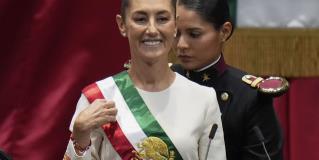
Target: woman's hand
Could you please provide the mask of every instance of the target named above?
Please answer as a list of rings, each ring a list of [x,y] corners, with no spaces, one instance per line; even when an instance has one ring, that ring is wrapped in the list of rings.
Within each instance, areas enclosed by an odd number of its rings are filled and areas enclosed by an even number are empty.
[[[116,121],[116,117],[117,111],[114,101],[102,99],[96,99],[93,103],[89,104],[91,105],[81,112],[79,114],[76,119],[74,123],[73,129],[73,133],[72,133],[74,138],[80,146],[84,147],[89,145],[90,143],[90,132],[95,129],[105,124]]]

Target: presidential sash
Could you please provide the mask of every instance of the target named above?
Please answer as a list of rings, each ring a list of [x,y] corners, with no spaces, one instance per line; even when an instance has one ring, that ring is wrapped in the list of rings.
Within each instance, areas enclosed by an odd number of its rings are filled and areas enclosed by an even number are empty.
[[[83,93],[91,103],[96,99],[111,99],[115,101],[118,111],[117,122],[102,126],[103,129],[113,147],[123,160],[139,159],[168,160],[182,160],[181,156],[172,142],[150,111],[134,86],[127,72],[124,71],[114,76],[107,78],[90,85],[83,90]]]

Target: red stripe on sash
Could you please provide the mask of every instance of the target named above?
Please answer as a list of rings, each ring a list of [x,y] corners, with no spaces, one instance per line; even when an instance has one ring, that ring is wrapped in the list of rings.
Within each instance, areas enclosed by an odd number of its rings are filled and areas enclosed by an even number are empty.
[[[112,123],[108,124],[102,126],[103,129],[105,133],[113,147],[117,152],[123,160],[131,160],[135,155],[133,152],[134,148],[133,147],[124,134],[119,125],[116,121]],[[87,98],[90,103],[97,99],[105,99],[101,91],[98,87],[96,83],[94,83],[82,89],[82,92]]]

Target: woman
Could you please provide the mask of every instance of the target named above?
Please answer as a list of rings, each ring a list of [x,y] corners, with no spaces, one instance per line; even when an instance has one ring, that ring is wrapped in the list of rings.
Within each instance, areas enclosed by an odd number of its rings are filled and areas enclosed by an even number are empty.
[[[173,65],[173,69],[191,80],[205,86],[213,87],[216,91],[220,109],[222,112],[222,119],[224,132],[227,160],[256,160],[267,159],[267,156],[260,141],[256,135],[259,129],[265,138],[265,144],[272,160],[281,159],[282,155],[282,140],[280,128],[272,105],[272,99],[261,94],[247,84],[243,83],[242,78],[245,74],[244,72],[225,64],[222,53],[224,45],[231,35],[233,31],[233,26],[230,19],[228,5],[226,0],[179,0],[177,4],[177,26],[178,30],[177,39],[177,57],[182,65]]]
[[[88,159],[115,160],[121,159],[128,160],[134,159],[159,160],[187,159],[191,160],[204,159],[209,149],[208,159],[225,160],[226,156],[219,108],[214,89],[199,85],[170,70],[168,66],[168,53],[173,44],[175,28],[175,0],[122,0],[121,15],[116,16],[119,29],[122,35],[128,38],[131,55],[131,66],[129,70],[107,78],[90,85],[84,89],[71,123],[70,129],[72,133],[64,159]],[[218,125],[216,135],[210,147],[208,138],[211,127],[214,123]]]

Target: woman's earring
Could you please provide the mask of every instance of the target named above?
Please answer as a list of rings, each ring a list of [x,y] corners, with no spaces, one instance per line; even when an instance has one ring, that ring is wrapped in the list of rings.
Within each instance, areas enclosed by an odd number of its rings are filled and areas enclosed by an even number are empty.
[[[124,31],[122,34],[123,37],[126,37],[126,33]]]

